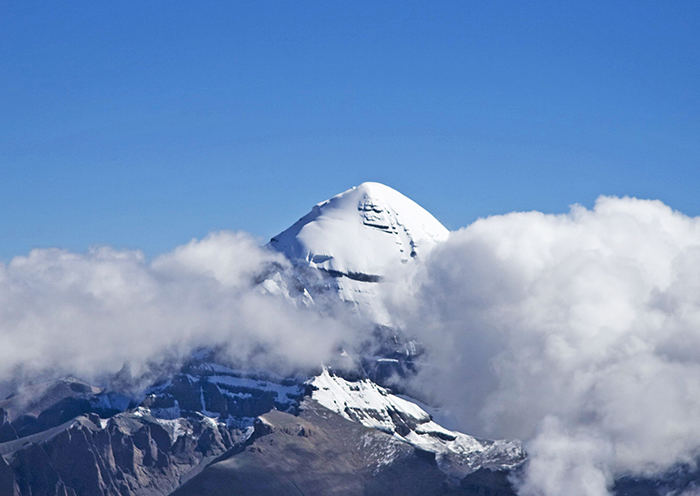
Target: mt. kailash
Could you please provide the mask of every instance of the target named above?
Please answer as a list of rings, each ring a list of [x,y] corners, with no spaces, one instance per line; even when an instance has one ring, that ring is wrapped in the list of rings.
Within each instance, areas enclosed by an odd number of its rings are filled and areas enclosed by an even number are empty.
[[[310,212],[270,241],[268,247],[285,255],[291,266],[274,268],[255,280],[261,291],[290,298],[299,304],[322,309],[340,301],[366,315],[376,327],[375,342],[358,359],[358,368],[351,370],[321,364],[306,376],[282,377],[263,371],[243,370],[220,360],[215,350],[200,350],[178,371],[160,380],[139,394],[99,388],[71,377],[18,392],[0,402],[0,495],[156,495],[405,494],[514,494],[508,477],[522,465],[525,455],[518,441],[486,441],[441,427],[426,410],[407,397],[394,394],[386,386],[398,387],[415,372],[421,345],[391,326],[391,316],[382,303],[382,291],[407,266],[427,256],[434,247],[448,238],[450,232],[426,210],[396,191],[379,183],[364,183],[314,206]]]
[[[314,206],[311,211],[286,230],[271,239],[269,246],[285,255],[302,275],[304,285],[311,297],[327,297],[329,282],[335,296],[360,308],[380,324],[391,324],[391,317],[379,303],[380,282],[384,282],[403,267],[401,266],[427,256],[434,246],[448,238],[449,232],[439,221],[415,202],[388,186],[374,182],[365,182]]]

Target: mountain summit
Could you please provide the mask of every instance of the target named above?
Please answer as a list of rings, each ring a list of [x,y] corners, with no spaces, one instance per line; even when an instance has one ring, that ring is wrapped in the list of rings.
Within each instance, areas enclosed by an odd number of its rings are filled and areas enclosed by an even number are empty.
[[[376,182],[365,182],[314,206],[311,211],[286,230],[271,239],[270,246],[283,253],[294,263],[308,265],[337,277],[345,277],[359,281],[376,282],[393,266],[427,254],[436,243],[447,239],[449,232],[437,219],[415,202],[392,188]]]

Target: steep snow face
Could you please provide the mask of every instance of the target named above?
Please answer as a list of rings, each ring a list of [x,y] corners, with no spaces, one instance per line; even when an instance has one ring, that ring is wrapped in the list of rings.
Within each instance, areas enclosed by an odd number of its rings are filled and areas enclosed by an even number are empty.
[[[379,183],[365,182],[314,206],[312,210],[288,229],[272,238],[270,245],[287,256],[294,263],[304,263],[333,275],[366,282],[378,282],[389,268],[400,263],[407,263],[413,258],[423,256],[437,243],[448,238],[449,231],[428,212],[410,199],[391,188]]]
[[[507,469],[513,468],[524,461],[525,454],[519,441],[499,440],[495,441],[479,440],[471,436],[455,431],[451,431],[434,422],[429,414],[416,404],[392,394],[387,390],[366,379],[352,382],[331,374],[326,369],[319,375],[308,382],[313,386],[312,399],[349,420],[392,434],[397,438],[425,451],[435,453],[438,466],[446,473],[460,478],[480,468]]]
[[[301,286],[305,290],[301,302],[305,304],[342,301],[352,304],[376,323],[391,326],[392,321],[381,301],[380,281],[389,280],[388,275],[414,259],[424,257],[438,243],[447,239],[449,231],[429,213],[413,201],[389,187],[378,183],[366,182],[318,204],[306,215],[289,228],[271,239],[269,246],[284,254],[294,265],[294,281],[270,281],[264,291],[288,294],[291,286]]]

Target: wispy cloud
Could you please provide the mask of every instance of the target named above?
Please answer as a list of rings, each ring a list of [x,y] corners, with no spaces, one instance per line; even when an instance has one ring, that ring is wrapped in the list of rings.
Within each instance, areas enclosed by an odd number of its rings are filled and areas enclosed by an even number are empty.
[[[280,255],[259,246],[256,240],[244,233],[220,232],[189,243],[148,262],[140,252],[120,251],[105,247],[78,254],[56,249],[35,250],[0,267],[0,380],[21,377],[30,378],[43,373],[54,375],[71,374],[96,381],[119,371],[126,365],[136,377],[155,364],[178,362],[200,347],[218,347],[230,359],[242,365],[284,371],[316,366],[332,355],[342,336],[352,335],[340,321],[297,305],[285,298],[268,294],[255,284],[255,278],[274,267],[283,268],[288,263]]]

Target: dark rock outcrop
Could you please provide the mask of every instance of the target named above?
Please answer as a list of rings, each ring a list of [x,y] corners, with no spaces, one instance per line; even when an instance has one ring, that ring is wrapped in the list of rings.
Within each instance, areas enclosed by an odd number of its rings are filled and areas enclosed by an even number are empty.
[[[140,409],[104,420],[93,414],[78,417],[65,424],[35,435],[0,444],[0,486],[2,495],[43,495],[50,496],[69,495],[82,496],[167,495],[204,466],[242,440],[236,438],[236,433],[206,418],[164,421],[151,417],[147,411]]]
[[[458,481],[450,481],[437,465],[434,454],[422,451],[383,432],[349,421],[311,401],[305,401],[297,416],[273,410],[262,416],[256,426],[256,432],[245,449],[221,458],[177,490],[173,496],[217,495],[309,495],[419,495],[424,496],[481,494],[498,496],[513,495],[513,492],[473,492],[481,489],[476,482],[462,486]]]
[[[41,432],[64,423],[82,414],[95,413],[104,416],[111,416],[129,407],[129,400],[126,396],[113,393],[106,393],[102,389],[73,378],[65,378],[59,380],[25,386],[22,390],[0,401],[0,443],[20,438]]]

